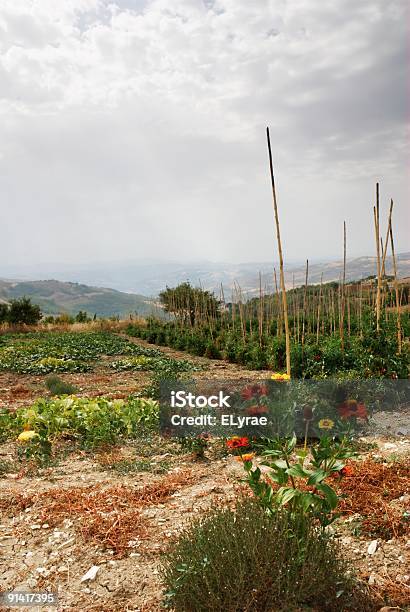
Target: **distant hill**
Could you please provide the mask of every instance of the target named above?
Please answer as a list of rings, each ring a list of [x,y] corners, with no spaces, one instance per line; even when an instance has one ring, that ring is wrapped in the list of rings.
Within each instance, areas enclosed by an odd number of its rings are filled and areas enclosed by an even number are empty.
[[[41,307],[43,313],[55,315],[63,313],[76,314],[80,310],[85,311],[92,316],[96,314],[100,317],[108,317],[117,315],[124,317],[131,313],[135,314],[146,315],[158,310],[150,299],[141,295],[125,293],[112,289],[92,287],[87,285],[70,282],[63,282],[55,280],[23,281],[0,280],[0,302],[7,302],[13,299],[26,296]]]
[[[50,278],[84,284],[88,286],[109,287],[118,291],[133,295],[157,296],[167,285],[173,287],[182,282],[188,281],[197,286],[201,283],[204,288],[212,290],[219,294],[221,282],[224,288],[226,298],[235,281],[241,286],[243,292],[252,295],[259,289],[259,271],[262,276],[262,284],[272,291],[273,285],[273,269],[279,270],[279,265],[277,261],[231,263],[221,262],[182,262],[141,260],[139,261],[107,262],[103,264],[63,265],[52,264],[42,265],[27,265],[23,268],[0,265],[0,277],[33,280],[40,278]],[[316,261],[309,261],[309,283],[319,283],[323,272],[323,282],[338,281],[344,264],[339,260]],[[357,280],[376,274],[376,257],[365,256],[347,259],[346,280]],[[290,261],[285,258],[285,278],[287,287],[291,288],[294,280],[296,286],[303,284],[305,279],[305,261]],[[397,254],[398,277],[410,277],[410,252]],[[391,256],[386,258],[386,274],[392,274]]]

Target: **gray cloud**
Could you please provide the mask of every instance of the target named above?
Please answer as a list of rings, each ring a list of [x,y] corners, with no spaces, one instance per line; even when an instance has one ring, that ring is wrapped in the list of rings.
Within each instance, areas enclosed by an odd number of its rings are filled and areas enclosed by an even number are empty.
[[[246,261],[268,260],[275,255],[271,198],[267,166],[265,126],[270,124],[277,177],[283,239],[287,258],[328,257],[340,254],[342,222],[347,219],[349,255],[373,253],[372,212],[375,180],[381,180],[384,214],[391,196],[396,200],[395,221],[397,249],[407,250],[408,229],[406,69],[407,3],[403,0],[335,0],[327,5],[317,0],[284,1],[202,0],[67,0],[62,4],[49,0],[3,0],[0,12],[0,185],[3,225],[0,258],[20,263],[46,261],[75,262],[144,257]]]

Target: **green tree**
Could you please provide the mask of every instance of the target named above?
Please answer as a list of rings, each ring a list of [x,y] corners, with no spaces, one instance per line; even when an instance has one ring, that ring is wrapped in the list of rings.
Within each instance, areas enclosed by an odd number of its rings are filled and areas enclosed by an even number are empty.
[[[76,316],[75,317],[75,321],[79,323],[85,323],[91,320],[88,318],[87,312],[83,311],[80,310]]]
[[[7,315],[7,321],[12,324],[19,324],[36,325],[42,317],[42,314],[39,306],[35,304],[32,304],[30,298],[25,297],[11,301]]]
[[[165,311],[173,314],[185,323],[190,322],[192,326],[200,319],[205,321],[210,317],[216,318],[219,314],[219,309],[220,303],[215,297],[213,293],[199,288],[192,287],[189,282],[185,282],[174,288],[167,287],[165,291],[161,292],[159,296]]]
[[[9,308],[7,304],[4,303],[0,303],[0,324],[6,322],[8,317]]]

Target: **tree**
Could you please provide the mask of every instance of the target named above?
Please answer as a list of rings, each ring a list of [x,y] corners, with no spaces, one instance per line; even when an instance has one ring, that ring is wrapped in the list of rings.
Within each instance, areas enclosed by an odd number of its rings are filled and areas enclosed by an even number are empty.
[[[76,316],[75,319],[76,322],[81,323],[85,323],[91,320],[88,318],[87,312],[83,311],[80,310]]]
[[[12,324],[19,324],[36,325],[42,317],[42,314],[39,306],[35,304],[32,304],[30,299],[26,297],[23,297],[19,299],[11,300],[7,316],[7,321]]]
[[[164,306],[164,310],[173,314],[184,323],[189,322],[194,325],[201,319],[206,320],[210,317],[216,318],[219,314],[219,309],[220,303],[211,292],[192,287],[189,282],[185,282],[174,288],[168,288],[159,294],[160,300]]]
[[[8,317],[9,308],[7,304],[5,303],[0,303],[0,324],[6,322]]]

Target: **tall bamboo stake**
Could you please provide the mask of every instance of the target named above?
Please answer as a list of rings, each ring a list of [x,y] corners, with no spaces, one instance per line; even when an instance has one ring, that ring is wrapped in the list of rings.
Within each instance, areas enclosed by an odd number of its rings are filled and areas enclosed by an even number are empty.
[[[269,163],[271,179],[272,190],[275,219],[279,256],[280,270],[280,279],[282,295],[282,300],[285,328],[286,350],[286,370],[289,377],[291,373],[290,352],[290,344],[289,329],[286,291],[284,277],[283,260],[278,213],[276,194],[271,148],[269,129],[267,126],[266,130],[267,134],[267,138],[269,158]]]
[[[394,278],[395,294],[396,300],[397,322],[398,351],[400,355],[402,351],[401,324],[400,302],[399,295],[399,291],[397,275],[397,269],[395,253],[393,236],[392,227],[390,223],[390,238],[392,253],[393,264]]]
[[[307,296],[308,274],[309,263],[307,258],[306,262],[305,283],[304,287],[303,306],[302,330],[302,338],[301,342],[302,344],[302,351],[303,349],[305,338],[305,326],[306,318]]]
[[[343,229],[344,244],[343,259],[343,276],[341,290],[340,314],[339,323],[339,327],[341,342],[341,349],[344,353],[344,324],[345,302],[345,291],[346,269],[346,223],[344,220]]]
[[[375,234],[376,244],[377,266],[377,282],[376,305],[376,327],[378,333],[380,330],[380,308],[381,286],[381,275],[380,252],[380,230],[379,223],[380,219],[379,206],[379,183],[376,183],[376,207],[374,207],[374,214]]]

